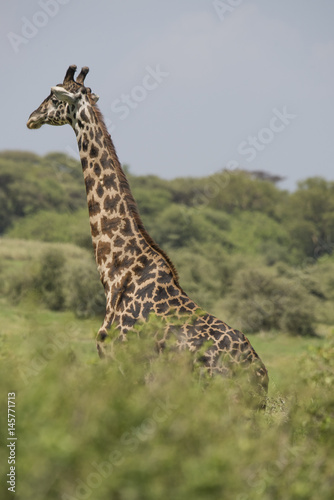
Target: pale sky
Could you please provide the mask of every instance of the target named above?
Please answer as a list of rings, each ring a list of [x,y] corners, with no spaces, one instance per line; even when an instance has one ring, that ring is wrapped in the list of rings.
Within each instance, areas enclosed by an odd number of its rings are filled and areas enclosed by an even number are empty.
[[[67,67],[72,64],[91,67],[85,83],[100,96],[99,106],[106,120],[121,162],[129,165],[134,174],[155,174],[165,178],[208,175],[225,167],[267,171],[287,178],[280,186],[293,189],[296,181],[318,175],[334,181],[333,104],[334,100],[334,0],[94,0],[12,0],[6,3],[2,0],[0,22],[2,114],[0,141],[0,149],[30,150],[42,155],[54,150],[78,156],[75,135],[69,126],[55,127],[45,126],[38,130],[28,130],[25,125],[29,115],[49,93],[50,87],[62,82]]]

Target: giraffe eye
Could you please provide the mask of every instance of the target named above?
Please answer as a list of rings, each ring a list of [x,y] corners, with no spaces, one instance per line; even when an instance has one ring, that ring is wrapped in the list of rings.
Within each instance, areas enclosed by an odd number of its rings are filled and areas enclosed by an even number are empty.
[[[59,103],[58,99],[54,96],[53,95],[52,100],[53,104],[58,105]]]

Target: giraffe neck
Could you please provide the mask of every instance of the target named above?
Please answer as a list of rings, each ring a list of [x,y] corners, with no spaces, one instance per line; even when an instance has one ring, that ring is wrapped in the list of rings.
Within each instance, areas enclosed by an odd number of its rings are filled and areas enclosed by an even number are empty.
[[[141,220],[127,180],[118,159],[113,143],[104,123],[102,116],[97,106],[89,105],[79,110],[72,125],[76,134],[86,189],[92,239],[96,261],[102,282],[106,290],[111,289],[114,282],[120,279],[119,272],[125,274],[135,258],[148,252],[155,253],[157,263],[162,263],[171,270],[177,285],[178,281],[176,270],[166,254],[159,248],[146,231]],[[116,267],[119,273],[115,272]]]

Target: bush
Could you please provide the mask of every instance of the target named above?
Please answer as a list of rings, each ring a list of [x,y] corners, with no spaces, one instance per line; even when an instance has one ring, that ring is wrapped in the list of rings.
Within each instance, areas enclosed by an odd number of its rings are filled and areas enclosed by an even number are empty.
[[[67,306],[70,310],[74,311],[77,317],[83,317],[84,318],[97,315],[103,315],[105,311],[105,294],[97,272],[95,263],[91,259],[83,265],[82,263],[76,263],[72,265],[69,271],[67,281]]]
[[[48,244],[30,241],[5,239],[0,257],[0,296],[7,297],[13,302],[17,303],[23,300],[44,305],[48,309],[58,311],[71,310],[79,317],[88,317],[103,314],[105,307],[104,291],[99,279],[95,263],[90,253],[73,245],[61,244]]]
[[[43,303],[51,310],[60,310],[64,309],[65,301],[64,276],[65,257],[63,253],[58,251],[55,249],[49,249],[42,256],[39,271],[34,281],[36,289],[40,296]]]
[[[278,276],[275,272],[267,269],[244,269],[237,274],[232,286],[230,304],[231,309],[242,330],[249,333],[273,329],[285,331],[295,335],[314,335],[314,326],[316,318],[316,300],[309,293],[300,281]]]
[[[220,295],[221,285],[214,262],[212,262],[195,249],[183,249],[177,250],[172,253],[174,262],[178,271],[181,286],[190,297],[197,302],[200,307],[207,308],[211,308]]]
[[[64,315],[51,313],[48,328],[41,320],[43,311],[15,310],[7,329],[1,335],[0,394],[16,392],[17,434],[20,438],[17,456],[17,497],[29,500],[89,499],[148,500],[174,499],[181,500],[276,500],[333,500],[334,445],[333,392],[333,343],[327,343],[303,355],[294,353],[294,339],[286,339],[285,350],[274,342],[275,357],[271,364],[287,383],[270,384],[270,403],[265,411],[250,411],[242,399],[236,400],[235,380],[217,377],[205,382],[190,368],[192,356],[189,352],[166,352],[161,356],[146,356],[153,349],[147,324],[138,335],[129,335],[129,341],[115,344],[115,359],[111,362],[98,361],[94,346],[82,341],[87,326],[81,321],[65,322]],[[7,463],[8,449],[4,445],[0,449],[0,463]],[[7,412],[0,412],[1,429],[7,427]],[[29,336],[21,335],[29,329]],[[300,339],[304,347],[307,341]]]
[[[60,213],[49,211],[41,211],[18,220],[14,224],[11,229],[6,232],[6,236],[13,238],[18,238],[32,240],[37,240],[47,242],[58,242],[73,243],[88,249],[92,249],[91,237],[89,225],[88,210],[85,208],[72,213]]]
[[[236,271],[242,267],[253,265],[253,260],[249,258],[247,259],[236,256],[231,256],[218,244],[199,244],[193,243],[192,247],[170,250],[169,254],[178,271],[180,280],[180,284],[187,294],[202,307],[212,310],[216,302],[230,293],[230,290]]]
[[[91,258],[88,258],[80,261],[76,260],[71,262],[65,258],[63,253],[55,249],[50,249],[43,254],[41,260],[41,264],[33,282],[36,290],[42,301],[46,307],[52,310],[71,310],[79,317],[89,317],[105,313],[105,300],[104,291],[99,279],[95,264]]]

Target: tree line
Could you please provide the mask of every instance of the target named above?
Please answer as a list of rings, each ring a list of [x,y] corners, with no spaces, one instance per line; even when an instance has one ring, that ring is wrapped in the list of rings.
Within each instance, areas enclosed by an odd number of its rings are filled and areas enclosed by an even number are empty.
[[[320,314],[316,311],[322,311],[321,319],[331,323],[330,302],[334,293],[334,283],[330,276],[334,236],[334,182],[315,177],[300,181],[294,193],[279,188],[279,177],[258,171],[224,170],[202,178],[181,178],[166,180],[154,175],[135,176],[124,166],[146,228],[161,247],[168,252],[179,270],[182,284],[187,291],[202,307],[227,310],[233,319],[246,331],[273,329],[302,334],[314,333]],[[53,243],[73,243],[91,253],[91,243],[84,185],[80,162],[61,153],[51,153],[43,157],[27,152],[11,151],[0,153],[0,235],[5,239],[14,238]],[[59,308],[67,307],[65,298],[52,302]],[[43,290],[40,276],[35,282]],[[50,257],[51,267],[56,264],[54,257]],[[58,268],[63,264],[56,259]],[[100,291],[98,303],[101,310]],[[44,270],[48,267],[43,260]],[[62,285],[58,283],[58,292]]]

